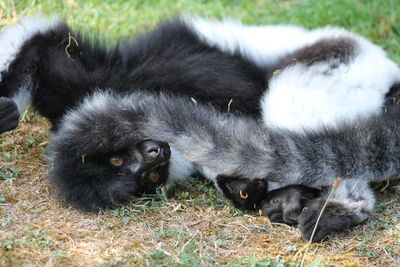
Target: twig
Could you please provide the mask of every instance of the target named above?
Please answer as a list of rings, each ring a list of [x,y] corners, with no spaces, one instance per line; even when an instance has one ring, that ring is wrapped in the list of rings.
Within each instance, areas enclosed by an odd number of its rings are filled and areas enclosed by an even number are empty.
[[[79,45],[76,39],[72,36],[70,32],[68,34],[68,43],[66,47],[65,48],[65,52],[68,58],[71,58],[71,56],[68,51],[68,49],[71,45],[71,40],[74,41],[75,45],[78,47]]]
[[[229,99],[231,100],[229,101],[227,111],[230,112],[231,108],[231,104],[233,103],[233,99]]]
[[[189,228],[197,225],[207,221],[208,220],[201,220],[197,221],[193,223],[188,225]]]
[[[306,247],[300,265],[300,267],[304,266],[304,261],[306,256],[308,252],[308,250],[311,244],[320,220],[324,211],[326,208],[329,201],[336,189],[339,185],[341,183],[342,179],[338,177],[339,178],[336,178],[331,187],[331,189],[325,202],[318,216],[314,227],[309,241],[305,247]]]
[[[390,179],[388,179],[387,178],[386,183],[382,189],[381,188],[380,192],[384,192],[388,187],[390,184]]]
[[[194,102],[197,106],[197,101],[192,97],[189,98],[193,101],[191,102]]]

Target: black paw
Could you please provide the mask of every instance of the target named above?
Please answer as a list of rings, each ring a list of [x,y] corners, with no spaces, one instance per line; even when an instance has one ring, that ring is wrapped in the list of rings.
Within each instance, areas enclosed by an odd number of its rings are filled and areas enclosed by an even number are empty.
[[[9,131],[14,129],[18,126],[20,113],[19,112],[16,103],[11,99],[3,97],[0,97],[0,134],[4,132]]]
[[[217,178],[218,185],[226,197],[231,200],[236,207],[241,209],[250,210],[254,210],[260,207],[262,201],[267,194],[268,186],[268,182],[263,179],[252,179],[252,180],[244,178],[219,175]]]
[[[268,193],[266,198],[262,202],[262,208],[263,215],[269,217],[270,221],[275,222],[285,223],[291,225],[297,224],[299,215],[300,215],[303,209],[310,200],[317,198],[320,194],[320,190],[299,185],[290,185],[285,187],[272,191]]]
[[[307,203],[307,204],[298,218],[298,227],[302,233],[305,239],[310,240],[315,227],[315,232],[311,242],[319,242],[325,238],[330,234],[337,231],[342,230],[350,226],[358,224],[362,221],[355,211],[347,209],[345,206],[337,202],[329,202],[321,216],[317,226],[315,226],[318,218],[324,205],[326,200],[322,198],[318,198]]]

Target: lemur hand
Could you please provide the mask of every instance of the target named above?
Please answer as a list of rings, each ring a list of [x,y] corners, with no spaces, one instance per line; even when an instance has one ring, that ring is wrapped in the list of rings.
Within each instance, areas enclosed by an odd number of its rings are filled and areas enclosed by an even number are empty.
[[[263,215],[267,216],[272,222],[276,222],[285,223],[290,225],[294,225],[298,223],[298,219],[303,209],[309,201],[314,199],[318,197],[320,193],[320,190],[299,185],[290,185],[285,187],[268,192],[267,197],[263,200],[262,204],[262,208]]]
[[[14,129],[18,126],[20,113],[19,112],[16,104],[12,99],[4,97],[0,97],[0,134],[4,132],[9,131]]]

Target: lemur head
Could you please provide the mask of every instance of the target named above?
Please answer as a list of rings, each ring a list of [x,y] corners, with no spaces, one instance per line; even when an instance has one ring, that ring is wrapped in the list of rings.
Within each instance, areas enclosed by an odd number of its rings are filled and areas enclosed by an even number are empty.
[[[102,208],[108,207],[115,203],[121,203],[146,193],[155,193],[158,186],[166,183],[169,175],[169,161],[171,154],[170,147],[168,143],[148,138],[141,132],[141,124],[136,122],[140,120],[144,114],[127,114],[126,109],[116,109],[121,103],[114,103],[114,98],[107,98],[100,92],[98,95],[86,101],[82,105],[66,114],[62,120],[57,130],[53,132],[49,148],[51,168],[50,179],[56,187],[60,196],[65,203],[87,211],[96,211]]]
[[[265,197],[267,193],[268,187],[268,182],[263,179],[254,179],[252,180],[240,177],[236,177],[220,175],[217,178],[217,183],[220,188],[226,197],[232,201],[236,207],[243,209],[250,210],[254,210],[260,207],[262,201]]]
[[[109,206],[115,203],[122,203],[130,199],[146,194],[154,194],[158,186],[165,184],[168,178],[168,173],[170,153],[169,144],[153,140],[144,140],[115,150],[110,147],[110,151],[103,153],[87,153],[73,156],[68,153],[58,153],[53,156],[52,162],[57,161],[59,163],[53,165],[51,176],[52,180],[56,186],[61,197],[65,202],[85,211],[95,211]]]

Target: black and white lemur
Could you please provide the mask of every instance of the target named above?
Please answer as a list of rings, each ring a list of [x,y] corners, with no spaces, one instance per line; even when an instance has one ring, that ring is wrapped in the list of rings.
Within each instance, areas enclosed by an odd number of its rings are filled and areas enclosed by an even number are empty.
[[[175,94],[189,97],[200,103],[209,103],[221,110],[228,110],[228,104],[231,111],[255,116],[259,115],[259,100],[266,85],[266,74],[269,70],[267,65],[256,64],[242,54],[234,52],[226,52],[202,40],[194,26],[203,22],[188,18],[165,22],[151,31],[140,36],[134,40],[123,42],[111,48],[107,48],[90,38],[72,30],[65,23],[38,18],[30,18],[5,28],[0,32],[0,109],[0,133],[17,127],[19,114],[29,103],[51,122],[53,130],[57,128],[58,123],[64,113],[82,101],[82,99],[98,88],[111,88],[119,93],[141,89],[153,92],[167,91]],[[190,173],[179,173],[178,169],[169,163],[170,152],[169,145],[155,140],[144,140],[135,148],[142,164],[138,169],[132,172],[137,185],[131,193],[154,193],[157,185],[164,183],[169,175],[179,179],[185,179]],[[81,203],[81,207],[91,207],[92,203]],[[248,45],[243,43],[244,51],[248,51]],[[267,52],[263,57],[269,61]],[[230,100],[235,101],[229,105]]]
[[[306,238],[310,237],[319,213],[324,203],[328,188],[338,176],[342,179],[322,216],[313,241],[319,241],[332,232],[363,222],[372,214],[375,200],[367,182],[396,178],[400,172],[400,109],[396,106],[389,107],[385,113],[342,123],[336,127],[327,127],[301,133],[282,128],[266,127],[251,118],[225,114],[183,98],[138,91],[128,96],[107,92],[96,93],[78,108],[67,115],[60,125],[59,129],[53,136],[51,146],[52,179],[69,199],[75,201],[85,200],[91,203],[110,198],[118,200],[128,195],[135,182],[126,178],[123,173],[128,168],[135,168],[135,163],[128,152],[134,143],[147,138],[169,142],[189,162],[206,168],[216,174],[234,178],[220,183],[217,175],[216,182],[221,186],[228,184],[235,187],[235,182],[248,179],[249,183],[271,182],[286,184],[300,184],[313,187],[322,186],[322,192],[298,186],[290,186],[262,194],[266,200],[262,208],[273,220],[296,223]],[[110,171],[111,164],[102,160],[107,157],[118,159],[122,163],[114,167],[114,173],[122,172],[119,177]],[[81,162],[81,154],[87,157],[87,163]],[[84,174],[89,180],[78,180]],[[255,194],[261,193],[256,185]],[[158,109],[152,108],[156,102]],[[68,181],[65,174],[69,175]]]
[[[20,108],[31,98],[34,106],[56,126],[67,108],[74,107],[85,95],[98,88],[120,92],[143,90],[155,92],[166,91],[191,97],[194,102],[205,103],[210,102],[221,111],[228,110],[256,117],[261,110],[263,121],[270,126],[286,128],[299,132],[323,126],[335,125],[339,118],[353,119],[359,115],[378,114],[382,109],[384,97],[399,80],[399,72],[397,66],[387,58],[382,50],[357,35],[339,29],[329,28],[311,31],[291,26],[246,26],[226,22],[218,23],[185,17],[162,25],[132,43],[109,50],[103,49],[84,40],[82,36],[71,32],[67,26],[45,24],[34,29],[32,34],[17,46],[12,57],[5,60],[1,86],[5,95],[15,100]],[[77,140],[60,138],[65,133],[61,130],[56,134],[53,161],[53,178],[67,201],[81,208],[93,210],[130,197],[144,188],[154,188],[150,182],[185,178],[197,170],[216,182],[217,187],[234,200],[238,197],[234,193],[239,186],[254,187],[254,192],[261,192],[255,201],[241,197],[237,200],[253,205],[265,197],[265,192],[292,182],[288,180],[278,183],[266,181],[267,176],[245,176],[239,173],[228,173],[228,180],[222,175],[216,180],[217,172],[206,165],[193,164],[180,155],[181,151],[173,148],[170,162],[166,162],[170,152],[162,137],[146,143],[150,135],[141,140],[129,139],[129,146],[125,141],[108,139],[106,132],[98,132],[99,136],[104,137],[100,143],[95,139],[87,144],[96,143],[97,148],[91,151],[77,150],[60,146]],[[27,24],[22,23],[6,29],[1,36],[6,40],[4,32],[14,32],[19,29],[26,34]],[[178,126],[186,123],[186,114],[176,114],[171,122]],[[156,110],[167,111],[163,105],[157,106],[158,100],[148,107]],[[240,177],[257,177],[257,184],[250,183]],[[88,127],[88,135],[93,125],[78,124],[77,130]],[[238,153],[253,154],[250,146],[248,151],[236,151],[232,156]],[[110,131],[119,131],[122,125],[115,125]],[[153,127],[163,133],[163,124]],[[132,173],[139,174],[139,179],[132,179]],[[157,157],[158,153],[165,155],[162,160]],[[101,110],[102,102],[94,105]],[[81,142],[88,142],[83,134]],[[65,121],[74,116],[72,111]],[[143,154],[143,145],[149,154]],[[122,142],[115,147],[113,142]],[[58,150],[66,152],[63,156]],[[203,141],[198,139],[200,147]],[[262,163],[258,168],[263,169]]]

